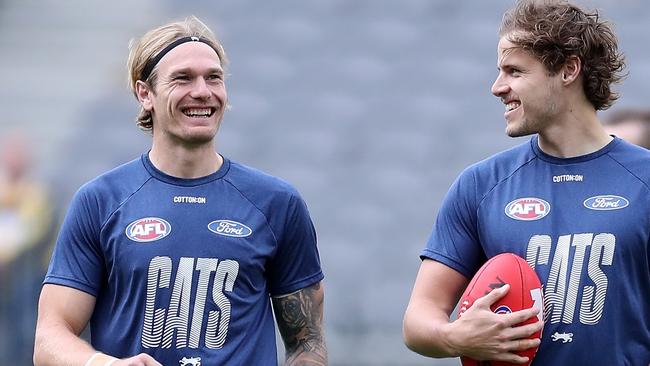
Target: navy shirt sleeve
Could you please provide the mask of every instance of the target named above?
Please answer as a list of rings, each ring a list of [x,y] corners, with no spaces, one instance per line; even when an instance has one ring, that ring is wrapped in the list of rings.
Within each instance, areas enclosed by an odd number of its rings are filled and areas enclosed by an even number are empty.
[[[315,230],[306,205],[299,195],[293,194],[288,202],[287,215],[278,237],[278,246],[274,257],[267,269],[268,273],[270,294],[275,295],[287,294],[309,286],[323,279],[320,263]]]
[[[99,288],[104,280],[104,261],[99,242],[99,219],[95,199],[87,190],[83,188],[75,194],[59,233],[47,274],[43,282],[71,287],[88,293],[94,296],[98,295]]]
[[[466,170],[455,181],[448,192],[436,219],[432,232],[425,248],[421,254],[421,259],[428,258],[438,261],[471,278],[476,270],[485,260],[485,255],[480,244],[477,228],[477,212],[476,185],[471,170]]]

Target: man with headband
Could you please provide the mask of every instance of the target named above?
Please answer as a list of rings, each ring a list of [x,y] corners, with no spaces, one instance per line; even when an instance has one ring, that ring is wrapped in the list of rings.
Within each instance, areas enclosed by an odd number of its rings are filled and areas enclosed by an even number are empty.
[[[273,309],[278,327],[286,347],[286,365],[324,365],[328,361],[322,326],[323,302],[322,274],[314,229],[307,208],[297,191],[286,182],[237,163],[215,152],[215,137],[228,102],[224,81],[225,53],[220,43],[203,23],[194,17],[153,29],[131,46],[128,64],[131,89],[141,105],[137,126],[152,134],[152,149],[137,159],[104,174],[83,186],[75,195],[60,232],[40,298],[34,358],[35,365],[123,366],[130,365],[277,365]],[[78,336],[90,321],[91,345]]]

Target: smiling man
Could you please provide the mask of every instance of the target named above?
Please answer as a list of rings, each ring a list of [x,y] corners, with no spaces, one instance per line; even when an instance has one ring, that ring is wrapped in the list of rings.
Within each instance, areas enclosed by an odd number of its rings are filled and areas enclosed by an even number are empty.
[[[412,350],[430,357],[465,357],[480,360],[528,364],[531,360],[516,353],[540,345],[533,365],[648,365],[650,361],[650,165],[650,152],[607,134],[597,118],[597,111],[608,108],[617,98],[610,85],[618,81],[624,64],[611,28],[597,13],[589,13],[565,1],[521,1],[503,17],[497,51],[498,74],[491,91],[504,104],[506,132],[511,137],[534,135],[528,142],[473,165],[460,174],[444,200],[428,242],[421,255],[422,261],[404,319],[405,342]],[[508,292],[508,286],[499,287],[477,301],[453,322],[449,316],[468,282],[486,260],[504,252],[514,253],[526,259],[544,284],[544,320],[525,325],[519,324],[537,315],[541,308],[526,309],[508,314],[494,314],[489,307]],[[542,339],[528,337],[543,328]]]
[[[132,44],[128,62],[131,87],[142,108],[137,119],[140,128],[153,134],[151,150],[137,159],[104,174],[83,186],[75,195],[60,232],[40,298],[34,358],[35,365],[97,366],[158,365],[277,365],[273,311],[286,348],[286,365],[324,365],[328,361],[322,326],[324,292],[315,231],[304,202],[295,189],[283,181],[229,160],[215,151],[215,138],[228,103],[224,77],[225,51],[206,25],[193,17],[156,28]],[[90,321],[91,345],[78,337]]]

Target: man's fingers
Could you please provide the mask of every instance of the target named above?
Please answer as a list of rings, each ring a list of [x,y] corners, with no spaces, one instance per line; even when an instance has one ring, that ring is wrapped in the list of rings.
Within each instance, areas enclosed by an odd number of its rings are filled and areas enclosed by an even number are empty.
[[[128,366],[164,366],[158,362],[151,356],[145,353],[141,353],[133,357],[115,362],[112,366],[123,366],[121,365]]]
[[[504,284],[504,285],[500,287],[493,290],[486,295],[476,300],[475,303],[481,306],[489,307],[497,301],[506,295],[509,290],[510,286],[508,284]]]
[[[507,318],[506,323],[511,326],[514,326],[523,322],[531,318],[536,317],[540,310],[536,307],[532,307],[532,308],[520,310],[507,314],[501,315]]]
[[[520,356],[514,353],[502,353],[493,358],[494,361],[502,361],[517,364],[524,364],[528,362],[529,361],[528,357],[526,357]]]
[[[537,322],[520,326],[514,326],[508,329],[506,335],[507,339],[514,339],[527,338],[533,334],[539,331],[544,327],[544,323],[540,321]]]
[[[506,342],[504,345],[507,350],[511,352],[517,351],[521,351],[529,349],[534,347],[538,347],[542,341],[538,338],[532,339],[518,339]]]
[[[163,366],[161,363],[157,362],[154,358],[147,354],[142,353],[142,354],[139,355],[144,362],[145,364],[145,366]]]

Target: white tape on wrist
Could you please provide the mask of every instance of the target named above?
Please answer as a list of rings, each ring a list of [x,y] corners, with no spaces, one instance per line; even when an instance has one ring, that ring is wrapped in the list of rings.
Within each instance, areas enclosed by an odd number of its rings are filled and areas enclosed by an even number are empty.
[[[108,355],[102,353],[102,352],[98,352],[94,354],[93,354],[84,365],[85,366],[109,366],[113,364],[114,362],[118,360],[118,359]]]
[[[102,355],[102,353],[101,352],[97,352],[91,356],[86,362],[84,365],[85,366],[90,366],[93,362],[98,356]]]

